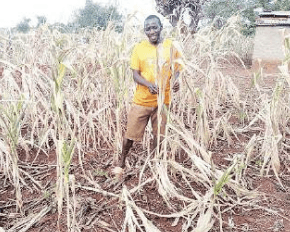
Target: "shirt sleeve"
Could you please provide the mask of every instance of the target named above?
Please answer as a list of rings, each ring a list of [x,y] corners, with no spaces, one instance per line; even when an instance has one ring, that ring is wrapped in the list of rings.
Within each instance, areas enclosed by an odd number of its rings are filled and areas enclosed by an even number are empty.
[[[140,60],[138,54],[138,45],[135,45],[135,46],[132,53],[131,58],[131,69],[138,70],[140,70]]]

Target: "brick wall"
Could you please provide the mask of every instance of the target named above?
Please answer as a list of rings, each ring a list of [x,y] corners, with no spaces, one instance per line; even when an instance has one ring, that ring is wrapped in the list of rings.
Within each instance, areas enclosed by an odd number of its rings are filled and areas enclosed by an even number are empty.
[[[269,26],[264,26],[262,27],[257,27],[256,30],[256,34],[254,42],[254,47],[253,60],[257,60],[260,59],[264,61],[272,61],[283,60],[284,58],[284,53],[283,46],[284,42],[283,31],[285,28],[286,34],[290,34],[290,27],[281,27],[277,26],[273,27]]]

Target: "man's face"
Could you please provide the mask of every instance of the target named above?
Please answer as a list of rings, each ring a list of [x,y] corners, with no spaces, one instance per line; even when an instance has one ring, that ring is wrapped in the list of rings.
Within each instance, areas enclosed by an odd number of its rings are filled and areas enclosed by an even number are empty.
[[[145,21],[144,25],[144,29],[145,33],[148,38],[150,42],[150,43],[155,45],[159,43],[160,41],[160,36],[162,29],[162,27],[159,22],[158,19],[154,18],[153,18]]]

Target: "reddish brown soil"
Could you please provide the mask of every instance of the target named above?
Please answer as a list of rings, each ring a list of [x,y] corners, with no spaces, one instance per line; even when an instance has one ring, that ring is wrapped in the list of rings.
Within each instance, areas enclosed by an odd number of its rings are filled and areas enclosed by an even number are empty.
[[[37,155],[37,150],[31,150],[27,155],[24,150],[19,150],[19,163],[21,167],[43,186],[47,191],[40,190],[26,175],[22,175],[28,186],[22,188],[23,202],[23,216],[16,211],[15,198],[15,192],[9,181],[4,179],[4,175],[0,172],[0,227],[7,229],[11,228],[23,218],[33,213],[37,213],[47,206],[51,207],[50,211],[39,221],[34,224],[28,231],[33,232],[58,231],[58,216],[57,207],[53,199],[56,180],[56,156],[52,145],[51,151],[47,155],[41,152]],[[281,181],[285,188],[281,187],[273,174],[262,178],[259,174],[259,162],[254,162],[245,174],[248,182],[248,190],[258,189],[259,195],[252,204],[245,207],[237,206],[222,215],[224,232],[252,231],[259,232],[290,231],[290,173],[289,166],[290,160],[289,156],[282,156]],[[135,146],[129,158],[132,169],[126,172],[126,178],[118,183],[110,176],[110,171],[113,165],[112,151],[105,148],[94,153],[87,153],[83,162],[83,170],[79,164],[78,157],[74,157],[72,164],[71,171],[76,177],[76,182],[86,186],[92,186],[83,176],[83,171],[94,179],[103,189],[118,194],[124,185],[131,189],[136,186],[139,180],[140,167],[144,161],[143,149],[139,146]],[[76,214],[82,231],[96,231],[100,232],[121,230],[125,215],[125,205],[112,197],[105,197],[101,194],[76,187],[76,193],[78,205]],[[243,152],[244,145],[248,142],[252,135],[247,134],[232,138],[233,144],[229,147],[225,141],[219,140],[211,148],[214,164],[221,167],[225,167],[229,165],[227,158],[236,153]],[[145,184],[143,194],[132,195],[137,205],[145,209],[162,214],[168,214],[173,213],[168,208],[158,192],[156,183]],[[222,72],[226,75],[232,76],[242,92],[250,89],[252,70],[227,66]],[[183,219],[178,222],[176,226],[172,226],[174,220],[159,217],[147,214],[147,218],[152,221],[162,232],[181,232]],[[275,74],[271,66],[270,70],[261,83],[270,88],[274,85]],[[59,226],[60,231],[67,231],[66,222],[66,205],[60,215]],[[175,156],[176,161],[185,165],[190,165],[185,154]],[[220,226],[217,221],[211,232],[220,231]],[[172,203],[177,209],[180,202],[172,198]],[[194,186],[203,192],[199,185]],[[143,175],[150,175],[146,171]],[[178,182],[178,175],[175,180]],[[233,123],[237,120],[233,118]]]

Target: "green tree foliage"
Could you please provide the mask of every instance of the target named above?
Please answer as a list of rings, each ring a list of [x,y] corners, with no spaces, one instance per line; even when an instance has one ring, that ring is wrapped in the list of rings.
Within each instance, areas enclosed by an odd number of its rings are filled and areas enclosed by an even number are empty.
[[[216,18],[226,19],[232,16],[233,12],[238,13],[236,12],[241,12],[246,8],[247,4],[245,1],[241,0],[212,0],[210,3],[205,6],[205,12],[206,16],[212,20],[213,20]]]
[[[16,29],[18,32],[22,32],[25,33],[29,32],[30,28],[29,22],[30,24],[31,19],[27,18],[24,18],[18,25],[17,23]]]
[[[289,11],[290,9],[290,1],[288,0],[274,0],[276,1],[270,0],[257,0],[255,4],[267,10],[280,11]]]
[[[281,11],[290,11],[290,1],[288,0],[276,0],[272,6],[272,9],[270,10]]]
[[[203,5],[210,0],[155,0],[156,4],[156,10],[161,14],[166,17],[167,16],[169,16],[170,22],[175,27],[180,19],[182,19],[185,13],[188,13],[190,20],[189,27],[192,32],[196,31],[199,21],[201,18]]]
[[[214,22],[217,27],[222,27],[226,22],[232,15],[237,14],[241,15],[243,26],[243,32],[246,34],[252,34],[254,31],[254,26],[256,16],[253,10],[257,7],[256,0],[247,0],[249,1],[241,0],[212,0],[212,1],[205,5],[204,12],[206,18],[210,19],[210,22]]]
[[[42,25],[46,23],[47,19],[45,16],[37,16],[37,22],[38,20],[37,27],[37,28]]]
[[[86,0],[86,3],[84,8],[79,10],[76,14],[76,18],[74,22],[77,26],[82,28],[87,27],[93,27],[106,28],[109,21],[116,21],[121,19],[122,15],[120,14],[115,6],[108,6],[104,7],[96,3],[93,3],[92,0]]]
[[[53,30],[54,29],[55,29],[62,33],[72,33],[76,31],[76,28],[74,24],[70,23],[66,24],[57,22],[58,23],[55,23],[49,26],[49,28]]]
[[[216,26],[220,27],[224,25],[228,18],[235,14],[239,14],[241,16],[242,20],[243,27],[242,32],[247,35],[252,35],[255,31],[255,21],[257,14],[253,11],[257,8],[262,8],[266,10],[283,11],[290,10],[290,0],[278,0],[274,1],[268,0],[212,0],[205,5],[204,10],[204,14],[211,22],[215,22]]]

